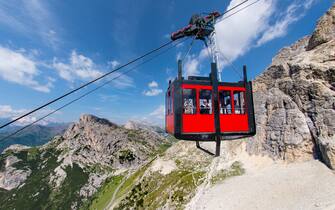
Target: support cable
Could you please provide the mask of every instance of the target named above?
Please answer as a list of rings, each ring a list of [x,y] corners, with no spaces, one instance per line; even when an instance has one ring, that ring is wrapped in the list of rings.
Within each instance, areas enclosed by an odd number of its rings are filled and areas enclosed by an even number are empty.
[[[64,98],[69,95],[74,93],[83,88],[113,73],[118,71],[127,66],[141,59],[142,59],[151,54],[158,51],[163,48],[171,44],[174,41],[170,41],[166,43],[132,60],[111,71],[106,73],[101,76],[97,77],[97,78],[78,87],[58,97],[38,107],[18,117],[11,121],[0,126],[0,130],[1,129],[8,126],[29,115],[41,109],[54,103],[59,100]]]
[[[249,1],[250,0],[247,0],[233,7],[222,14],[223,15],[220,15],[225,17],[222,18],[219,20],[215,22],[218,23],[238,13],[244,10],[262,0],[257,0],[243,7],[238,10],[227,16],[225,16],[224,15],[236,8]]]
[[[43,116],[36,120],[23,127],[12,133],[0,139],[0,143],[7,140],[11,137],[14,136],[24,130],[41,121],[51,115],[72,104],[90,94],[107,85],[111,83],[112,81],[117,79],[124,75],[125,75],[132,71],[136,69],[140,66],[146,63],[147,63],[161,55],[166,53],[170,50],[175,47],[179,44],[187,40],[188,39],[185,39],[175,44],[163,51],[144,61],[123,72],[117,76],[109,80],[89,91],[72,100],[56,109]]]
[[[175,41],[170,41],[166,43],[142,55],[124,64],[119,67],[96,78],[60,96],[36,108],[12,120],[0,126],[0,130],[1,129],[10,125],[25,117],[54,103],[76,92],[85,87],[89,86],[89,85],[98,81],[111,74],[120,70],[125,67],[142,59],[149,55],[154,53],[169,45]],[[217,22],[219,22],[232,16],[243,10],[260,1],[261,0],[257,0],[252,3],[240,9],[233,13],[228,16],[224,17],[220,20]],[[226,11],[220,16],[222,16],[239,7],[249,1],[250,0],[245,0]]]

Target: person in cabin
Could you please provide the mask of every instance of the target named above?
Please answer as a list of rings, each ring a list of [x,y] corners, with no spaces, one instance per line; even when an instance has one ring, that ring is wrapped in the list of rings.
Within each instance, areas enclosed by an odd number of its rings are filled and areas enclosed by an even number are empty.
[[[241,114],[241,108],[239,103],[237,103],[237,100],[234,100],[234,104],[235,114]]]
[[[210,114],[210,107],[208,101],[208,99],[203,99],[201,104],[200,107],[200,113],[203,114]]]
[[[229,98],[225,101],[224,110],[224,114],[231,114],[231,103]]]
[[[194,111],[193,100],[191,99],[185,99],[184,104],[184,113],[187,114],[194,114],[193,111],[194,113],[193,109]]]

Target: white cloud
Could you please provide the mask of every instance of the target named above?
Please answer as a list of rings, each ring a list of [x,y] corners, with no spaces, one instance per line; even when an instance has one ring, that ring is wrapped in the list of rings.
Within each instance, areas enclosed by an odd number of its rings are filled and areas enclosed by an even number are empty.
[[[0,105],[0,118],[8,118],[12,120],[15,119],[21,115],[28,112],[30,110],[24,109],[14,109],[9,105]],[[40,117],[36,114],[32,114],[21,119],[14,123],[16,125],[26,125],[35,121]],[[47,119],[43,119],[36,124],[45,125],[52,122],[57,122],[54,118],[50,118],[50,117]],[[40,115],[44,115],[54,110],[46,109],[39,113]],[[58,113],[60,112],[55,112]]]
[[[215,25],[216,33],[217,45],[220,52],[219,63],[221,68],[248,52],[251,48],[259,46],[276,38],[284,36],[287,32],[289,26],[305,15],[307,10],[311,7],[316,0],[309,0],[305,1],[301,0],[296,0],[291,3],[283,13],[278,14],[278,11],[283,10],[279,7],[278,0],[264,0],[258,2],[243,10],[225,19],[228,16],[232,13],[228,13]],[[207,49],[202,49],[198,56],[188,60],[188,70],[186,70],[188,74],[198,74],[198,67],[209,55]],[[227,10],[242,2],[244,0],[232,0],[227,8]],[[176,57],[180,57],[179,53]]]
[[[54,17],[50,11],[49,7],[46,1],[34,0],[29,1],[21,0],[14,0],[10,1],[0,1],[0,24],[1,24],[15,31],[17,31],[29,38],[35,38],[39,39],[46,44],[54,49],[57,49],[60,42],[60,39],[55,29],[60,29],[59,25]]]
[[[144,92],[142,93],[146,96],[156,96],[162,93],[164,91],[161,89],[157,87],[159,86],[158,83],[155,81],[153,81],[148,84],[149,90],[142,91]]]
[[[199,70],[200,62],[199,58],[192,55],[193,56],[187,56],[185,63],[183,64],[184,68],[184,72],[183,72],[185,76],[196,76],[200,74],[200,68]]]
[[[146,91],[143,91],[143,94],[146,96],[156,96],[162,93],[164,91],[162,89],[158,89],[154,88]]]
[[[97,66],[91,59],[80,54],[78,55],[76,51],[72,51],[72,52],[69,59],[69,63],[64,63],[60,62],[55,58],[54,58],[52,67],[53,66],[58,72],[60,77],[68,81],[73,82],[76,80],[87,80],[94,79],[102,75],[101,71],[97,70]]]
[[[288,28],[291,24],[297,21],[305,15],[307,11],[313,4],[316,0],[309,0],[303,2],[299,1],[295,1],[287,8],[285,12],[281,14],[282,17],[278,19],[275,23],[270,25],[266,30],[261,37],[257,42],[257,46],[259,46],[272,40],[283,36],[287,34]]]
[[[161,105],[154,110],[154,111],[149,114],[149,116],[154,117],[158,119],[164,119],[165,115],[165,106],[163,105]]]
[[[23,110],[18,110],[14,112],[14,111],[10,105],[0,105],[0,118],[8,118],[12,117],[13,113],[21,113],[25,111]]]
[[[112,69],[114,69],[120,65],[120,62],[116,60],[114,60],[109,62],[108,61],[108,65],[110,65]]]
[[[33,60],[27,56],[19,52],[14,51],[10,49],[6,48],[0,46],[0,76],[1,78],[10,82],[26,86],[42,92],[50,92],[50,89],[53,85],[53,79],[48,79],[47,83],[43,85],[38,82],[36,78],[40,73],[37,67],[37,63]]]
[[[215,27],[216,28],[217,38],[218,47],[221,52],[227,59],[231,61],[244,54],[249,50],[252,44],[257,38],[258,36],[266,30],[269,21],[275,10],[275,0],[263,0],[236,14],[232,16],[217,23]],[[228,6],[227,10],[242,2],[242,0],[232,0]],[[221,59],[220,63],[225,63],[228,61]],[[209,53],[205,52],[201,52],[204,54]],[[205,48],[203,51],[207,51]]]
[[[73,50],[69,58],[69,62],[67,63],[60,62],[57,58],[54,58],[52,66],[58,73],[60,77],[70,82],[73,82],[77,80],[86,81],[94,79],[102,75],[104,73],[99,69],[103,69],[109,66],[113,67],[119,65],[118,61],[114,61],[108,62],[107,66],[98,65],[90,58],[83,55],[79,54],[74,50]],[[123,89],[135,86],[132,78],[119,72],[115,72],[108,77],[108,79],[113,79],[110,84],[114,87],[118,89]]]
[[[153,88],[154,88],[158,87],[158,83],[155,81],[153,81],[149,83],[148,86],[148,87]]]

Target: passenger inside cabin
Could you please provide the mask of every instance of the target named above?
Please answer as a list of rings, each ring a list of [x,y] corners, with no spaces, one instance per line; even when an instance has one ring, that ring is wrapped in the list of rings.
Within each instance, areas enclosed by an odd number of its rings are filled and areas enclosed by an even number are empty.
[[[211,114],[210,111],[211,108],[207,99],[203,99],[201,104],[200,107],[200,113],[203,114]]]
[[[227,99],[226,99],[223,109],[223,114],[231,114],[231,102],[229,98]]]
[[[241,108],[239,103],[237,103],[237,100],[234,100],[234,104],[235,114],[241,114]]]
[[[193,114],[194,107],[193,106],[193,100],[191,99],[185,99],[184,102],[184,113],[187,114]]]

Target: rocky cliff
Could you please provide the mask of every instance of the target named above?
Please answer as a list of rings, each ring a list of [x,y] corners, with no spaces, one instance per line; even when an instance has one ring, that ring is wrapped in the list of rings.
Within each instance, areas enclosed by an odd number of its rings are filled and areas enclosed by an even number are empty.
[[[254,98],[257,123],[257,135],[248,142],[247,150],[252,154],[266,154],[275,159],[283,159],[288,161],[305,160],[316,158],[320,159],[331,168],[335,169],[335,54],[335,4],[318,22],[316,29],[312,35],[303,38],[291,46],[283,48],[273,60],[271,65],[254,81]]]

